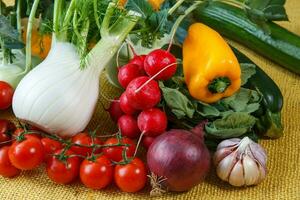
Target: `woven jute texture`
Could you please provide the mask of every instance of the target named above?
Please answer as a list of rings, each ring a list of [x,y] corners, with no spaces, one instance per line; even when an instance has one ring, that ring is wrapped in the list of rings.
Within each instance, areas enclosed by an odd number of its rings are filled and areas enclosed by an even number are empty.
[[[216,176],[213,169],[205,182],[194,188],[189,192],[177,194],[169,194],[156,199],[172,199],[185,200],[192,199],[196,200],[201,199],[225,200],[244,199],[258,200],[263,199],[300,199],[300,98],[300,77],[267,60],[253,52],[237,44],[232,42],[236,46],[263,68],[276,82],[280,87],[284,96],[283,121],[285,127],[284,136],[277,140],[265,140],[260,142],[268,153],[268,175],[265,181],[258,186],[245,188],[234,188],[219,180]],[[93,191],[82,186],[79,181],[69,185],[58,185],[51,182],[46,175],[44,165],[36,170],[23,172],[22,175],[14,179],[10,179],[0,178],[0,200],[13,199],[20,199],[29,200],[33,199],[46,200],[51,200],[100,199],[110,200],[117,199],[123,200],[146,199],[150,198],[148,194],[149,188],[141,192],[133,194],[121,193],[114,185],[102,191]],[[290,22],[280,23],[285,27],[294,32],[300,35],[300,0],[287,0],[286,6],[288,13]],[[102,133],[113,133],[116,128],[104,111],[100,101],[102,101],[106,107],[108,103],[100,99],[95,114],[88,128],[93,128],[100,124]],[[102,77],[101,83],[102,91],[106,96],[113,97],[117,96],[121,92],[114,88]],[[0,117],[12,118],[12,114],[9,111],[5,113],[0,113]]]

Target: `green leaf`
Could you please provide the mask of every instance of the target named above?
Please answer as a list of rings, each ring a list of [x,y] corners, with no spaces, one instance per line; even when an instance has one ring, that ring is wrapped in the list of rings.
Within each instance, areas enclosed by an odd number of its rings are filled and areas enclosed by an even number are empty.
[[[241,85],[242,85],[246,84],[249,78],[251,78],[251,76],[253,76],[256,72],[255,67],[256,69],[256,65],[249,63],[240,63],[241,71],[241,78],[242,82]]]
[[[5,16],[1,15],[0,16],[0,36],[4,41],[4,45],[6,48],[13,49],[20,49],[24,47],[24,44],[20,41],[19,40],[19,36],[18,31],[11,26],[9,21]]]
[[[287,14],[285,8],[284,9],[285,0],[246,0],[246,5],[251,8],[246,10],[251,19],[261,25],[264,25],[267,20],[274,21],[288,20]]]
[[[179,119],[181,119],[186,116],[192,119],[195,112],[195,111],[194,107],[191,101],[183,94],[177,89],[169,88],[164,86],[162,82],[160,82],[160,87],[163,93],[164,100],[165,100],[167,105],[176,116]]]
[[[128,10],[136,11],[137,12],[141,14],[143,18],[146,18],[152,15],[153,11],[154,12],[152,7],[149,3],[148,1],[144,0],[128,0],[126,6],[124,7]]]
[[[157,30],[155,31],[164,31],[166,25],[168,14],[168,10],[164,9],[166,10],[162,10],[157,12],[153,12],[149,18],[149,23],[152,27],[156,27]]]
[[[208,137],[220,139],[224,139],[238,137],[248,132],[252,129],[256,122],[256,118],[246,113],[235,112],[221,119],[218,119],[213,122],[208,123],[205,127],[205,129],[207,136]]]
[[[233,95],[222,100],[221,100],[223,104],[234,110],[236,112],[240,112],[251,113],[257,110],[258,111],[260,98],[259,99],[258,94],[256,91],[244,88],[241,88],[238,92]]]
[[[206,117],[219,117],[221,113],[220,112],[217,108],[209,104],[207,104],[203,102],[198,101],[198,104],[200,104],[200,106],[198,106],[197,113],[199,113],[201,116]]]

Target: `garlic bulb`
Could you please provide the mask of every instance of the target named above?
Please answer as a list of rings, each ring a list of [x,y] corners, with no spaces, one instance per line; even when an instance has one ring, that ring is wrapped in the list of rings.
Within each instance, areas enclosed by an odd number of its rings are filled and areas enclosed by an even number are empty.
[[[266,167],[267,157],[265,150],[258,144],[254,142],[248,137],[244,137],[242,140],[237,138],[225,140],[218,145],[217,150],[214,156],[214,162],[216,166],[217,174],[219,178],[230,183],[231,185],[236,186],[245,186],[256,185],[263,181],[266,175],[267,171]]]
[[[47,58],[23,78],[16,90],[13,99],[13,110],[16,116],[20,119],[36,126],[49,133],[53,133],[62,136],[71,136],[83,130],[87,125],[91,118],[98,98],[99,88],[99,75],[102,67],[89,66],[84,69],[80,69],[80,59],[75,47],[69,43],[57,42],[52,48]]]

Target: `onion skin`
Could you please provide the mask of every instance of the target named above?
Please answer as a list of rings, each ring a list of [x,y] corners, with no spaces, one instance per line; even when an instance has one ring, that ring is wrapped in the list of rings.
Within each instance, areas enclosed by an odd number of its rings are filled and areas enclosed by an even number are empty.
[[[204,180],[205,177],[209,171],[210,167],[210,154],[203,140],[203,129],[195,128],[192,132],[184,130],[171,130],[157,137],[151,145],[147,154],[147,161],[150,171],[159,177],[162,177],[166,179],[161,183],[170,191],[182,192],[189,190]]]

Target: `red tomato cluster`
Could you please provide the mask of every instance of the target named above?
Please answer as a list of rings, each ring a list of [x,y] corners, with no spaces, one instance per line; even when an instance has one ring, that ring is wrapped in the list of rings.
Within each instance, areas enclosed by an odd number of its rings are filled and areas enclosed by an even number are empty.
[[[111,104],[108,110],[112,119],[117,122],[121,134],[132,139],[140,137],[143,137],[142,143],[147,149],[151,144],[155,137],[165,132],[167,125],[167,116],[163,111],[156,107],[159,103],[161,99],[161,92],[157,81],[170,79],[176,72],[177,66],[176,59],[170,52],[160,49],[158,49],[151,52],[147,55],[136,55],[134,52],[134,58],[127,64],[119,68],[118,77],[119,83],[126,91],[120,96],[118,101],[114,100]]]
[[[40,166],[43,162],[46,163],[46,172],[49,178],[56,183],[61,184],[67,184],[72,182],[79,178],[86,187],[94,189],[101,189],[106,187],[114,181],[121,190],[127,192],[136,192],[144,188],[147,180],[147,172],[145,164],[139,158],[133,158],[136,149],[136,145],[131,139],[124,137],[111,137],[104,142],[94,135],[86,132],[80,133],[76,135],[69,140],[64,140],[56,136],[51,136],[43,133],[34,128],[27,129],[23,128],[16,128],[14,124],[7,120],[0,120],[0,175],[4,177],[14,177],[20,174],[21,170],[33,170]],[[125,152],[126,158],[122,157]]]

